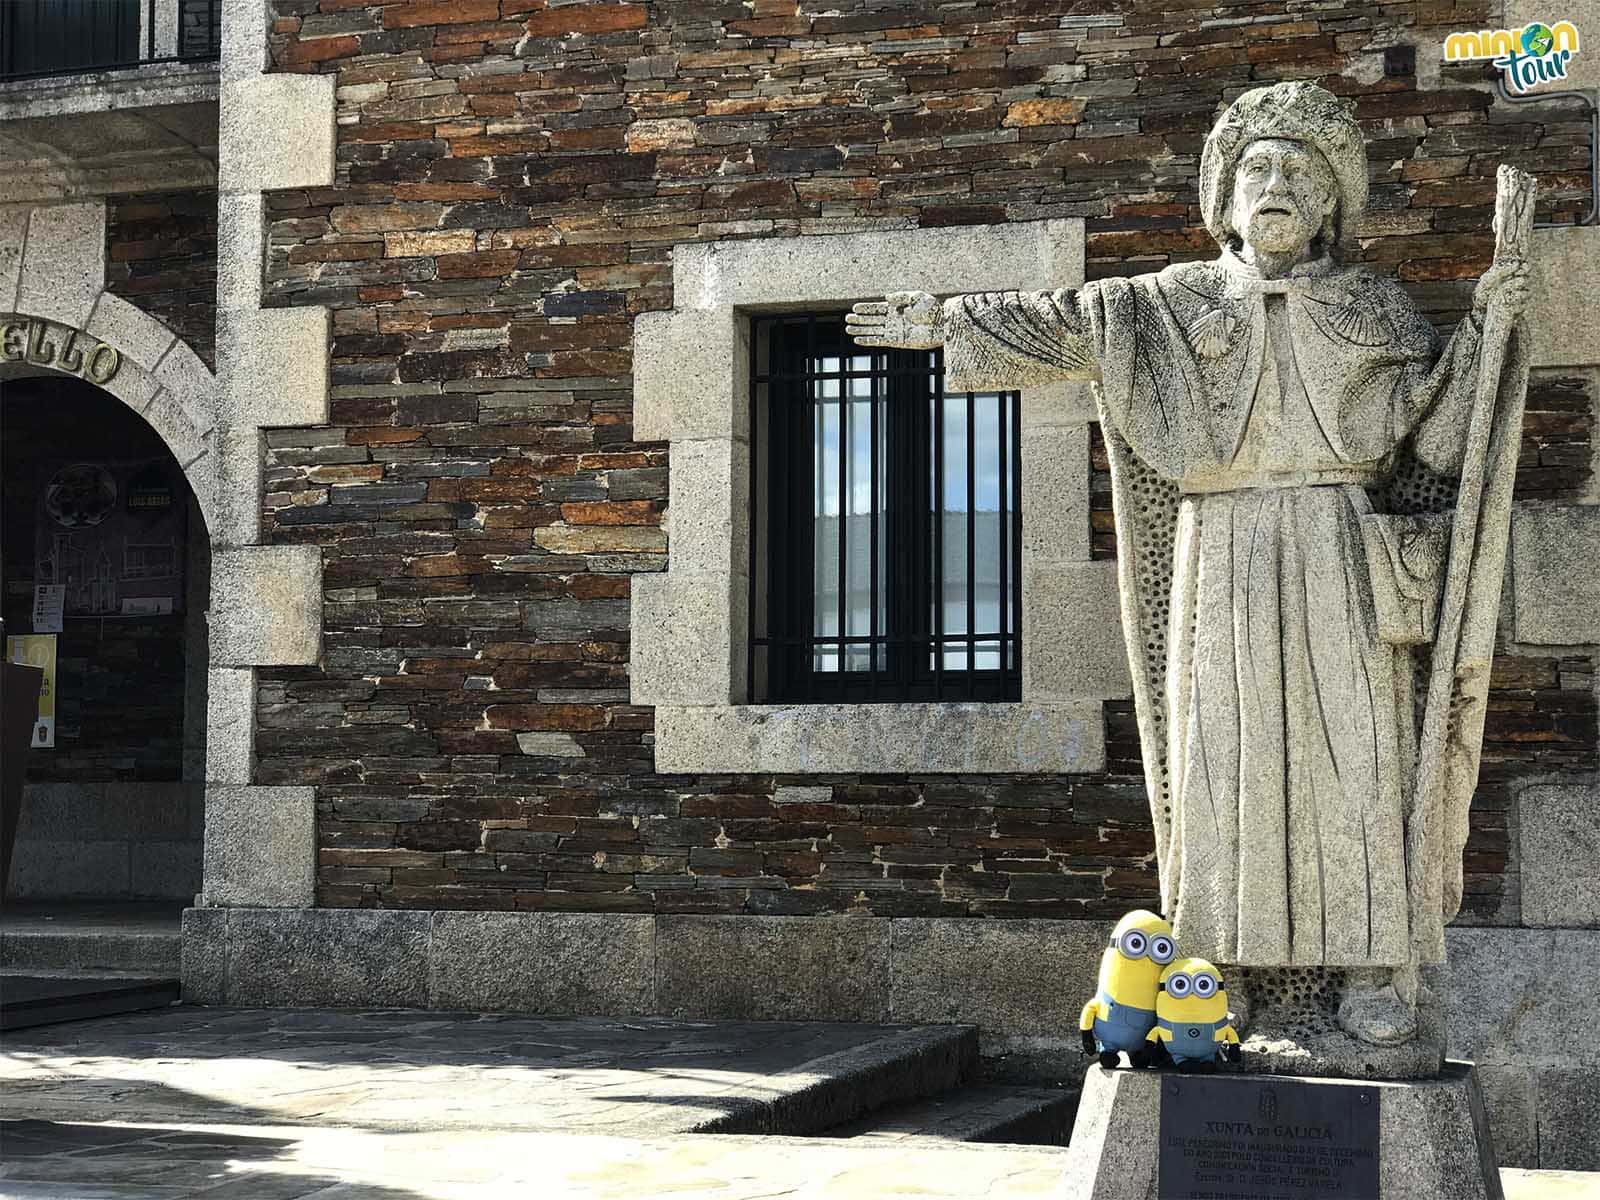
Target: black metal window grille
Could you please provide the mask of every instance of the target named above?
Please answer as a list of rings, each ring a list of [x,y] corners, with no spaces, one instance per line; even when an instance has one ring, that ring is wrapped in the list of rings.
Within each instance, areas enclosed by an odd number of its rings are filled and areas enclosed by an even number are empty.
[[[204,59],[221,57],[221,0],[179,0],[178,55],[180,59]]]
[[[131,68],[151,63],[214,60],[220,56],[221,0],[0,0],[0,80],[74,74]],[[157,30],[172,19],[176,21],[176,53],[158,53]]]
[[[1020,698],[1020,394],[1015,392],[951,393],[944,388],[942,352],[869,349],[858,346],[846,334],[842,315],[784,315],[754,319],[752,356],[749,693],[753,702],[898,702],[929,700],[1015,700]]]

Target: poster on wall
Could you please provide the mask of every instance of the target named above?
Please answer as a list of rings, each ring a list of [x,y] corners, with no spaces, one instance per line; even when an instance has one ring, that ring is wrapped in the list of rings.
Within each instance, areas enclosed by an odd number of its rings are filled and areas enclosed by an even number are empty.
[[[65,586],[52,584],[36,584],[34,590],[34,601],[32,615],[32,632],[37,633],[59,633],[63,631],[62,621],[64,613]]]
[[[38,713],[31,742],[32,748],[55,748],[57,653],[57,638],[54,634],[9,636],[6,640],[6,655],[8,660],[14,663],[43,668],[44,675],[38,703]]]
[[[65,462],[47,465],[39,475],[44,482],[36,506],[35,586],[61,588],[64,616],[153,615],[183,611],[186,516],[185,492],[175,465],[157,459],[130,462]]]

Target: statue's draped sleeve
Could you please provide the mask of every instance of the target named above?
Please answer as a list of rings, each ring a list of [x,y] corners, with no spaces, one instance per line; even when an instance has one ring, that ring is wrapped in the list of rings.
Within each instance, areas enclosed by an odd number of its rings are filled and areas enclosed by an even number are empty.
[[[948,387],[958,391],[1021,388],[1064,379],[1092,379],[1098,375],[1096,335],[1091,315],[1096,286],[1041,292],[978,293],[956,296],[943,303],[944,368]]]
[[[1443,959],[1443,926],[1458,912],[1463,896],[1463,851],[1469,831],[1469,808],[1478,779],[1490,664],[1492,660],[1529,362],[1526,328],[1520,321],[1513,329],[1497,380],[1479,380],[1485,346],[1483,320],[1477,312],[1466,315],[1442,347],[1421,315],[1410,304],[1385,306],[1401,343],[1414,351],[1382,378],[1391,388],[1391,435],[1398,447],[1383,508],[1398,513],[1446,512],[1460,520],[1456,507],[1468,434],[1483,384],[1488,386],[1482,402],[1492,405],[1490,442],[1476,512],[1468,516],[1478,524],[1470,562],[1449,564],[1468,579],[1460,636],[1450,651],[1452,677],[1447,734],[1442,744],[1420,744],[1419,759],[1440,756],[1441,792],[1430,801],[1433,812],[1408,812],[1408,862],[1428,876],[1422,890],[1427,898],[1412,914],[1414,944],[1422,962]],[[1430,665],[1419,659],[1415,681],[1418,708],[1429,691],[1430,669],[1441,661],[1436,656]]]
[[[1460,630],[1454,644],[1435,651],[1430,669],[1437,669],[1447,660],[1451,678],[1443,740],[1434,743],[1424,736],[1419,747],[1419,778],[1426,774],[1425,759],[1438,758],[1436,776],[1441,782],[1436,795],[1416,798],[1430,809],[1408,824],[1408,862],[1419,863],[1425,873],[1413,917],[1413,941],[1422,962],[1439,961],[1444,958],[1444,925],[1459,912],[1464,892],[1464,847],[1469,834],[1469,807],[1478,782],[1490,670],[1495,644],[1530,358],[1527,325],[1519,320],[1510,331],[1498,378],[1479,381],[1485,340],[1479,317],[1465,318],[1416,394],[1418,418],[1406,448],[1428,470],[1460,481],[1468,432],[1476,403],[1487,405],[1490,427],[1479,496],[1472,512],[1454,509],[1455,521],[1473,520],[1477,527],[1469,562],[1451,562],[1448,570],[1465,575],[1466,587]],[[1429,673],[1418,673],[1418,698],[1428,695]]]
[[[1442,476],[1459,476],[1475,396],[1482,339],[1481,319],[1473,313],[1463,319],[1442,349],[1421,315],[1407,305],[1398,319],[1408,317],[1419,328],[1405,331],[1404,341],[1427,346],[1424,351],[1402,364],[1394,388],[1392,436],[1396,442],[1409,438],[1408,450],[1426,468]]]

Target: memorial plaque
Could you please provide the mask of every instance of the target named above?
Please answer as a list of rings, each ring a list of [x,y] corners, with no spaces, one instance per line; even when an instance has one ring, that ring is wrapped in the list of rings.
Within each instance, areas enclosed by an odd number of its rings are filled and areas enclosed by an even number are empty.
[[[1173,1075],[1163,1079],[1159,1115],[1159,1200],[1290,1200],[1301,1197],[1377,1198],[1378,1194],[1380,1090],[1372,1085],[1311,1083],[1276,1077],[1210,1077]]]

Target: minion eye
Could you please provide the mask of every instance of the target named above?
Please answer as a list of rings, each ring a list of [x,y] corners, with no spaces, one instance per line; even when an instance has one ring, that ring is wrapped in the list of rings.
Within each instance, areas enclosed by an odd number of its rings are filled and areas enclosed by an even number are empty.
[[[1130,958],[1138,958],[1145,954],[1147,947],[1147,940],[1144,934],[1137,931],[1129,931],[1122,936],[1121,946],[1123,953]]]
[[[1174,943],[1167,937],[1159,935],[1150,940],[1149,947],[1149,954],[1152,960],[1159,964],[1167,964],[1173,959],[1175,951]]]
[[[1202,974],[1195,977],[1193,981],[1193,991],[1198,997],[1207,998],[1214,994],[1217,989],[1217,981],[1208,975]]]
[[[1189,995],[1191,988],[1191,981],[1188,975],[1176,974],[1168,979],[1165,984],[1165,989],[1169,995],[1180,998]]]

